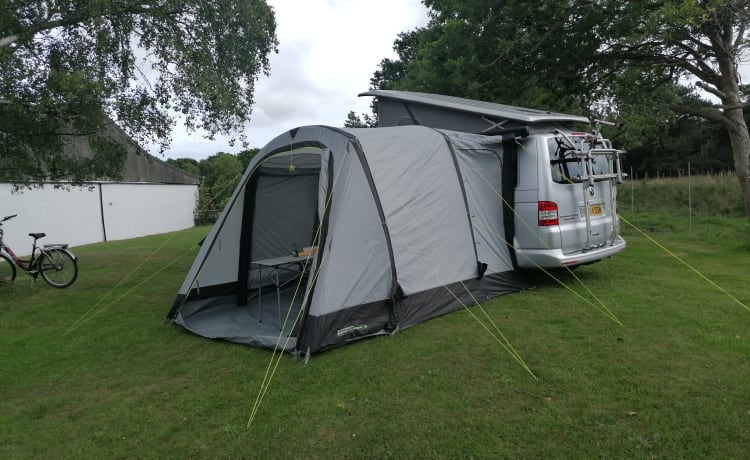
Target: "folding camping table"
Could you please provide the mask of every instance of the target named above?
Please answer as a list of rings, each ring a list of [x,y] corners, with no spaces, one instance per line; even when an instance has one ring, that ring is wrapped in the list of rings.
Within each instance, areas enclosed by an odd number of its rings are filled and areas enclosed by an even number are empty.
[[[259,269],[258,276],[258,320],[262,322],[262,306],[261,299],[262,281],[263,279],[262,274],[264,268],[272,269],[274,276],[273,280],[276,288],[279,325],[280,330],[282,328],[280,290],[283,284],[300,277],[304,274],[306,260],[310,256],[296,256],[291,255],[254,261],[250,263],[251,267],[255,266]],[[296,274],[292,279],[281,283],[279,279],[279,271],[287,271]]]

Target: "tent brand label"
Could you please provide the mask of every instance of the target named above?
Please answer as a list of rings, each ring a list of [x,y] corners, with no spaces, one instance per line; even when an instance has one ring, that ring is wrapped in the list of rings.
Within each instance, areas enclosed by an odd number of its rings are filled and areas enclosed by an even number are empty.
[[[347,334],[358,331],[365,330],[369,327],[365,324],[360,324],[362,325],[356,325],[348,326],[337,331],[337,336],[341,337]]]

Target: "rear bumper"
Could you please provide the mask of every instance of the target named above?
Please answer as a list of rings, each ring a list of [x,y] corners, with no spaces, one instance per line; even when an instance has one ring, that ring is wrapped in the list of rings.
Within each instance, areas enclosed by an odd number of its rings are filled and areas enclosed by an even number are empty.
[[[557,268],[565,266],[570,267],[592,263],[612,256],[626,249],[626,241],[618,235],[613,244],[593,249],[586,251],[582,251],[565,254],[559,249],[516,249],[517,260],[519,268]]]

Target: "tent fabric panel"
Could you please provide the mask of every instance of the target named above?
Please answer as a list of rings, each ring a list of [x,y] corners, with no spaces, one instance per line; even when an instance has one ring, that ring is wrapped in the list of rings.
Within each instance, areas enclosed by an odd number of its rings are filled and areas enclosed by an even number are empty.
[[[479,281],[474,278],[460,282],[453,282],[410,295],[400,300],[394,308],[398,322],[399,329],[403,329],[439,316],[464,308],[464,306],[471,307],[476,304],[472,296],[485,297]]]
[[[368,186],[363,169],[351,145],[343,154],[333,157],[333,172],[331,203],[326,204],[328,158],[323,158],[325,163],[321,170],[319,212],[323,216],[327,204],[329,215],[327,237],[324,249],[319,255],[315,269],[316,284],[309,310],[310,316],[322,316],[347,307],[389,298],[391,283],[390,263],[383,228],[379,219],[372,193]]]
[[[481,280],[481,284],[484,295],[484,298],[477,298],[481,302],[503,295],[527,289],[528,285],[517,271],[507,271],[486,275]]]
[[[487,144],[486,137],[462,133],[450,133],[450,138],[454,148],[464,182],[473,228],[479,261],[488,265],[487,274],[512,270],[512,262],[505,239],[503,212],[502,179],[502,146],[499,142],[494,144]]]
[[[300,148],[305,149],[306,152],[310,152],[312,147],[326,148],[332,151],[343,151],[346,147],[349,141],[344,130],[321,125],[311,125],[293,129],[283,133],[270,141],[256,156],[263,155],[261,154],[276,156],[283,153],[292,152]]]
[[[372,130],[357,130],[357,135],[370,164],[370,168],[383,208],[393,247],[398,282],[405,294],[423,291],[430,288],[477,275],[476,259],[466,209],[452,156],[444,137],[433,129],[415,126]]]
[[[518,291],[524,288],[524,284],[513,271],[484,276],[481,280],[471,279],[437,287],[405,297],[397,303],[394,309],[397,317],[397,326],[392,323],[390,301],[380,301],[348,308],[319,317],[312,317],[308,319],[311,332],[300,341],[299,351],[306,352],[309,346],[311,354],[364,338],[386,334],[392,334],[398,331],[424,322],[433,318],[465,308],[472,308],[477,304],[498,296]]]
[[[320,168],[320,156],[322,151],[322,147],[315,147],[307,145],[303,147],[295,148],[291,145],[289,150],[283,150],[265,158],[259,166],[258,172],[262,174],[272,174],[289,176],[310,173],[317,174]]]
[[[241,231],[242,213],[244,198],[244,192],[237,200],[236,206],[230,209],[223,224],[217,233],[210,232],[203,242],[196,260],[200,259],[201,253],[205,254],[203,262],[196,276],[196,284],[192,287],[203,286],[209,286],[228,283],[237,281],[237,276],[239,243]]]
[[[258,179],[258,185],[255,196],[255,216],[253,220],[252,243],[251,255],[253,260],[259,260],[291,254],[295,245],[299,250],[310,244],[314,231],[317,208],[318,175],[261,176]]]
[[[567,124],[578,123],[589,123],[589,118],[578,115],[571,115],[494,103],[467,99],[444,95],[405,91],[383,90],[372,90],[358,94],[360,96],[376,96],[378,103],[378,116],[379,126],[388,126],[416,124],[440,128],[445,128],[467,132],[485,133],[497,129],[496,122],[504,121],[502,128],[527,124],[548,126],[553,123]]]
[[[239,248],[238,244],[242,217],[242,204],[244,193],[239,193],[239,188],[234,191],[232,199],[240,201],[239,212],[228,205],[222,212],[208,234],[201,242],[196,256],[178,292],[184,300],[196,286],[211,286],[217,284],[223,284],[236,281],[237,263],[236,257],[228,257],[228,254],[236,254]],[[168,316],[171,317],[175,312],[174,307]]]
[[[392,319],[390,300],[381,300],[338,310],[319,316],[309,316],[306,320],[304,335],[300,339],[297,349],[301,352],[315,353],[367,337],[391,333]]]
[[[408,296],[398,302],[395,308],[399,329],[403,329],[428,320],[441,315],[465,308],[470,308],[495,297],[518,291],[524,288],[524,284],[513,271],[484,276],[480,281],[475,278],[447,284]]]
[[[382,98],[378,98],[378,126],[396,126],[419,125],[442,129],[448,129],[472,133],[479,133],[492,130],[494,125],[490,116],[482,116],[471,113],[451,110],[413,102],[405,102]],[[522,123],[515,121],[508,121],[504,127],[521,127]]]

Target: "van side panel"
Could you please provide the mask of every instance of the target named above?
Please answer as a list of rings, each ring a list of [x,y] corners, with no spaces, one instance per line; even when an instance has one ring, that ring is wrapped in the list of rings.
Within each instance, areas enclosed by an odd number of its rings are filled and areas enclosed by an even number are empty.
[[[545,248],[560,247],[559,233],[549,232],[542,235],[538,226],[538,204],[539,198],[540,170],[546,169],[546,164],[540,161],[539,148],[544,146],[542,141],[538,135],[532,135],[522,141],[518,149],[518,181],[515,193],[515,201],[516,207],[514,248]],[[519,265],[524,266],[525,262],[519,259]]]

